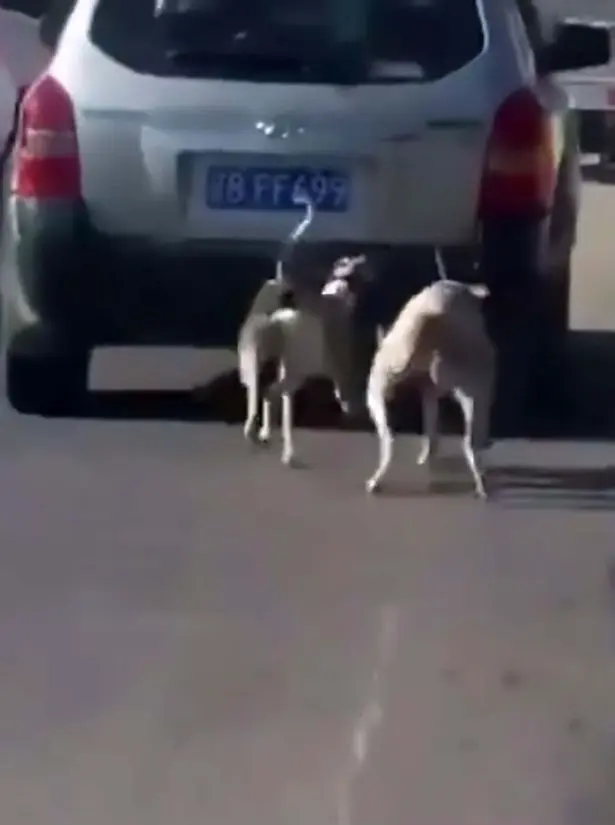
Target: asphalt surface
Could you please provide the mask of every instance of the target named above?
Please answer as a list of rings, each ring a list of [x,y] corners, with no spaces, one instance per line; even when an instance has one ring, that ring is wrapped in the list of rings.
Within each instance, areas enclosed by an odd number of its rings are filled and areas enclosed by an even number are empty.
[[[115,416],[68,422],[19,417],[0,406],[0,672],[0,800],[7,825],[384,825],[611,825],[615,819],[615,443],[523,442],[497,444],[492,452],[497,498],[486,505],[473,499],[462,467],[446,458],[431,494],[414,462],[415,439],[402,437],[388,495],[368,501],[362,486],[375,461],[375,440],[367,434],[301,431],[297,442],[307,467],[293,472],[278,465],[277,447],[256,453],[245,446],[238,426],[182,420],[178,409],[148,401],[122,407],[112,398],[100,407]],[[613,191],[588,185],[575,284],[574,326],[615,328]],[[95,387],[181,389],[233,363],[229,355],[207,360],[201,354],[103,353],[93,366]]]

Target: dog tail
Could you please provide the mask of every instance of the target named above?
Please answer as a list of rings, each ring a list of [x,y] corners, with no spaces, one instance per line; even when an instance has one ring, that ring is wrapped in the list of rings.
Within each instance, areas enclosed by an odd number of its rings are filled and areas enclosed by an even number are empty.
[[[285,282],[285,268],[288,264],[295,246],[301,239],[313,221],[315,210],[313,201],[307,193],[304,191],[296,193],[293,197],[293,202],[297,205],[302,205],[306,208],[303,217],[296,226],[282,245],[276,264],[276,280],[279,282]]]
[[[449,280],[448,275],[442,254],[440,248],[436,247],[434,254],[437,272],[440,280],[445,281]],[[468,284],[467,287],[469,292],[476,298],[483,299],[489,296],[490,292],[488,288],[485,284]]]
[[[434,252],[435,258],[436,267],[438,274],[440,280],[444,281],[448,280],[448,276],[441,251],[439,247],[436,247]]]
[[[277,279],[270,279],[264,282],[254,298],[247,314],[245,318],[250,318],[259,315],[271,315],[281,306],[285,291],[285,285]]]

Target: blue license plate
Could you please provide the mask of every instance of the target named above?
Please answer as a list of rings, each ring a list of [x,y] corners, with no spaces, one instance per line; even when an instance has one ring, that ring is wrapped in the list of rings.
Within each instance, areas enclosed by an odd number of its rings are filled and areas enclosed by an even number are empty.
[[[299,192],[307,192],[320,212],[345,213],[350,206],[350,177],[343,172],[327,168],[313,169],[300,167],[286,168],[211,166],[208,170],[206,184],[206,202],[209,209],[271,211],[300,211],[304,207],[293,202],[294,195]]]

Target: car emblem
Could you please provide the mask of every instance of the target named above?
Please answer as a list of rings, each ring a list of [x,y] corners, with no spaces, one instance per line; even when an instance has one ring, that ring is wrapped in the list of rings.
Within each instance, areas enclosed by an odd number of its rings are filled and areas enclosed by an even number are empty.
[[[289,120],[283,119],[270,121],[257,121],[255,125],[256,129],[262,132],[266,137],[281,139],[286,139],[303,135],[305,133],[305,129],[302,125],[294,123]]]

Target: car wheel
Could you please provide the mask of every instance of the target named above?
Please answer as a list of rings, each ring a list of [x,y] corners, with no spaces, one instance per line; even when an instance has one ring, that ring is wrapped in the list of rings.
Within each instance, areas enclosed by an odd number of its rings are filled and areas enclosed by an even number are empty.
[[[8,351],[6,357],[6,392],[9,403],[13,409],[22,414],[37,415],[49,417],[77,415],[82,411],[87,397],[87,387],[89,363],[89,352],[80,352],[65,354],[28,354]]]
[[[540,323],[538,333],[538,355],[534,377],[532,394],[535,400],[536,419],[553,423],[557,421],[562,426],[567,419],[575,419],[575,395],[568,379],[569,335],[569,321],[571,270],[570,261],[553,268],[543,283],[541,302]]]
[[[571,264],[569,260],[551,269],[544,283],[544,306],[543,310],[546,330],[551,341],[558,349],[564,342],[567,337],[569,328],[570,295],[571,283]]]

